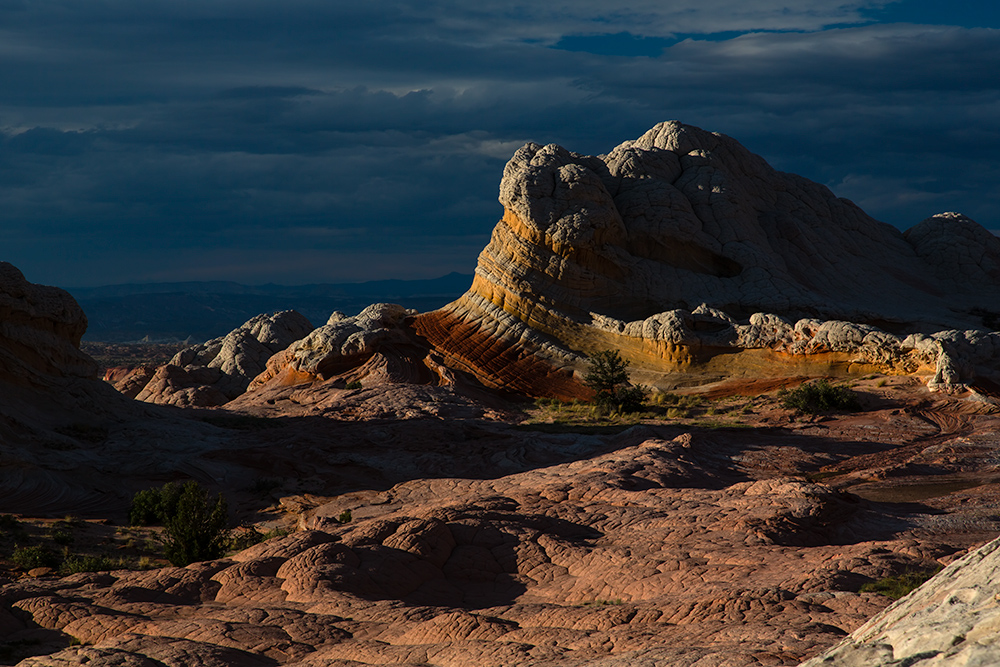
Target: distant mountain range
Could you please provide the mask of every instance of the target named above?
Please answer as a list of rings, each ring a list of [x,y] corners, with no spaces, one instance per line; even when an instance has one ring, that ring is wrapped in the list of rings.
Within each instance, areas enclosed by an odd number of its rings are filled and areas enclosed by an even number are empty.
[[[472,274],[452,273],[439,278],[420,280],[385,280],[355,283],[288,286],[271,284],[255,286],[223,281],[132,284],[68,289],[87,314],[89,325],[83,340],[97,342],[171,342],[187,340],[201,342],[227,333],[257,314],[292,309],[306,316],[314,326],[324,325],[332,311],[339,310],[351,316],[372,303],[385,302],[397,303],[422,312],[434,310],[457,298],[468,289],[472,281]]]

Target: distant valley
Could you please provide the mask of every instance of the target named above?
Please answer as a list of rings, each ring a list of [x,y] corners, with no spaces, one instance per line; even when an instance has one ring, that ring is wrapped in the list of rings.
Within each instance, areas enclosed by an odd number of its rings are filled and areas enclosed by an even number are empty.
[[[293,309],[304,315],[316,326],[324,324],[331,313],[337,309],[352,316],[373,302],[392,302],[424,312],[434,310],[459,297],[472,283],[472,274],[452,273],[439,278],[420,280],[384,280],[356,283],[289,286],[275,285],[247,286],[230,281],[130,284],[69,289],[85,311],[89,322],[84,342],[200,342],[223,335],[260,313]]]

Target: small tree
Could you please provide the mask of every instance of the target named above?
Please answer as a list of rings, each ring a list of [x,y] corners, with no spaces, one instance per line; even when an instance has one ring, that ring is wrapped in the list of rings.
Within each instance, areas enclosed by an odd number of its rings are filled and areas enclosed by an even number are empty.
[[[208,492],[193,480],[184,484],[170,483],[158,489],[150,489],[136,494],[130,513],[133,525],[146,525],[158,523],[164,526],[164,554],[171,563],[178,566],[184,566],[197,561],[219,558],[225,553],[229,535],[227,503],[220,493],[212,504]]]
[[[791,391],[783,389],[778,392],[778,396],[781,400],[784,407],[797,410],[801,412],[816,413],[830,411],[859,411],[861,407],[856,395],[847,387],[831,385],[826,379],[821,379],[814,382],[806,383]]]
[[[177,505],[183,491],[183,486],[178,482],[170,482],[159,488],[152,488],[137,492],[133,498],[129,512],[130,524],[134,526],[165,525],[168,518],[176,515]]]
[[[211,506],[208,492],[195,481],[185,483],[176,506],[176,513],[164,522],[165,533],[164,554],[173,565],[182,566],[198,561],[209,560],[221,557],[225,553],[229,533],[227,529],[228,519],[227,505],[221,494],[217,496],[215,503]]]
[[[629,383],[628,362],[622,358],[617,350],[607,350],[593,354],[590,358],[590,366],[584,380],[587,385],[596,391],[595,401],[599,406],[618,409],[625,412],[641,409],[646,393],[642,388]]]

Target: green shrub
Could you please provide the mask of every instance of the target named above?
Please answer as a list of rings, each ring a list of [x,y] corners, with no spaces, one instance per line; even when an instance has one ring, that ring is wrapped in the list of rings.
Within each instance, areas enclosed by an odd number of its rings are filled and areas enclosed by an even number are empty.
[[[881,594],[894,600],[902,598],[917,588],[943,569],[939,566],[936,570],[909,572],[884,578],[877,581],[865,584],[860,587],[859,592],[872,592]]]
[[[345,388],[349,390],[360,389],[363,387],[362,383],[358,381],[352,381],[354,382],[347,383]]]
[[[183,491],[182,485],[177,482],[170,482],[159,488],[152,488],[137,492],[133,497],[129,513],[130,524],[134,526],[165,525],[168,518],[176,514],[177,506]]]
[[[260,543],[267,539],[267,534],[259,532],[255,527],[248,527],[243,530],[231,531],[226,546],[226,551],[241,551]]]
[[[225,554],[229,536],[227,503],[221,495],[217,496],[214,503],[210,502],[209,493],[194,481],[189,481],[183,485],[174,513],[166,517],[165,522],[164,554],[171,563],[177,566],[184,566],[193,562],[220,558]]]
[[[74,555],[66,558],[59,569],[64,573],[68,574],[82,572],[90,572],[105,571],[125,569],[132,569],[124,559],[120,558],[114,558],[104,555]]]
[[[352,514],[350,509],[346,509],[341,512],[337,518],[337,521],[342,524],[350,523],[352,519]]]
[[[860,409],[860,405],[854,392],[845,387],[832,385],[825,379],[821,379],[814,382],[806,383],[791,391],[783,389],[778,392],[778,396],[784,407],[797,410],[802,412],[815,413],[829,411],[856,411]]]
[[[52,530],[51,535],[54,542],[61,545],[67,546],[72,544],[76,540],[71,530],[63,527],[57,527]]]
[[[241,551],[254,545],[265,541],[290,534],[292,531],[286,528],[276,528],[263,532],[260,531],[254,527],[250,527],[245,530],[238,532],[234,531],[230,531],[230,536],[227,543],[227,551]]]
[[[622,358],[617,350],[607,350],[593,354],[590,358],[590,365],[584,379],[585,384],[596,391],[595,401],[598,406],[622,412],[634,412],[641,409],[648,393],[644,388],[630,384],[628,370],[628,362]]]
[[[42,546],[17,547],[11,556],[11,560],[16,566],[25,570],[29,570],[40,567],[47,567],[54,568],[59,566],[59,558],[57,554]]]

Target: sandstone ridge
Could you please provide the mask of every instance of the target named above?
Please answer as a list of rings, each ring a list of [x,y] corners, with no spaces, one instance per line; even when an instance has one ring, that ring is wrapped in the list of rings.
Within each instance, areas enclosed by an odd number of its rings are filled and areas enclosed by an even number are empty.
[[[168,363],[153,371],[141,368],[117,381],[116,387],[129,392],[139,400],[154,403],[183,406],[208,407],[222,405],[244,393],[255,378],[265,371],[268,359],[311,332],[314,326],[304,317],[292,309],[271,314],[260,314],[225,336],[181,350]]]
[[[1000,571],[1000,540],[995,540],[954,562],[916,590],[869,621],[832,649],[804,663],[801,667],[888,667],[896,665],[931,667],[946,665],[996,665],[1000,644],[997,629],[1000,619],[998,575]]]
[[[526,144],[506,165],[499,195],[505,211],[479,261],[469,292],[440,310],[421,314],[394,304],[374,304],[352,318],[337,312],[317,330],[286,313],[255,318],[229,335],[184,351],[160,369],[139,369],[115,382],[120,390],[147,402],[218,407],[247,392],[242,404],[272,402],[288,388],[306,383],[320,388],[325,403],[334,389],[382,383],[435,385],[468,390],[485,386],[527,396],[590,398],[590,391],[580,382],[590,353],[615,348],[630,362],[634,380],[662,390],[711,384],[720,380],[884,374],[919,375],[931,388],[995,403],[1000,397],[1000,239],[958,212],[937,214],[903,233],[874,219],[821,184],[779,171],[729,137],[670,120],[600,156],[582,156],[555,145]],[[256,327],[265,326],[284,332],[262,338]]]
[[[505,168],[499,196],[505,210],[479,260],[471,290],[444,309],[417,318],[414,327],[454,365],[469,369],[489,385],[514,387],[526,393],[539,384],[552,395],[573,393],[569,385],[557,387],[509,363],[490,363],[493,358],[546,360],[549,374],[569,382],[586,354],[602,349],[620,349],[649,384],[694,383],[735,375],[841,374],[855,372],[925,373],[936,385],[950,387],[982,377],[997,379],[996,303],[1000,303],[1000,240],[972,220],[955,213],[937,214],[905,233],[876,220],[820,184],[776,170],[731,138],[670,120],[600,156],[583,156],[554,145],[527,144],[517,151]]]
[[[381,303],[352,318],[340,316],[288,346],[261,385],[214,412],[153,406],[126,400],[92,377],[37,369],[33,386],[0,382],[0,514],[17,513],[0,526],[0,662],[39,665],[144,665],[161,667],[415,665],[747,667],[796,664],[834,645],[889,603],[879,594],[859,590],[861,583],[949,563],[1000,532],[996,464],[1000,416],[928,389],[911,376],[861,380],[859,390],[871,396],[871,410],[801,422],[773,396],[744,397],[728,406],[728,419],[753,428],[715,429],[677,418],[603,432],[521,424],[456,391],[467,380],[415,332],[412,312]],[[74,572],[14,565],[14,549],[58,544],[56,525],[73,537],[65,552],[142,553],[157,529],[121,528],[132,492],[180,479],[195,479],[231,498],[235,522],[290,531],[216,560],[175,567],[153,560],[154,569]],[[993,574],[977,569],[976,555],[942,573],[958,587],[916,596],[915,618],[942,619],[933,640],[961,658],[991,640]],[[63,292],[28,285],[11,271],[0,288],[40,331],[80,319]],[[874,638],[878,651],[915,665],[892,609],[855,643]],[[75,340],[64,331],[52,338],[21,335],[31,356],[50,357]],[[758,333],[730,324],[735,341],[788,331],[778,320],[755,318]],[[509,349],[493,349],[490,363],[540,364]],[[693,331],[722,315],[705,308],[690,313]],[[946,605],[987,621],[981,625],[943,616]],[[809,333],[810,339],[835,339],[846,326]],[[346,388],[358,376],[365,388]]]

